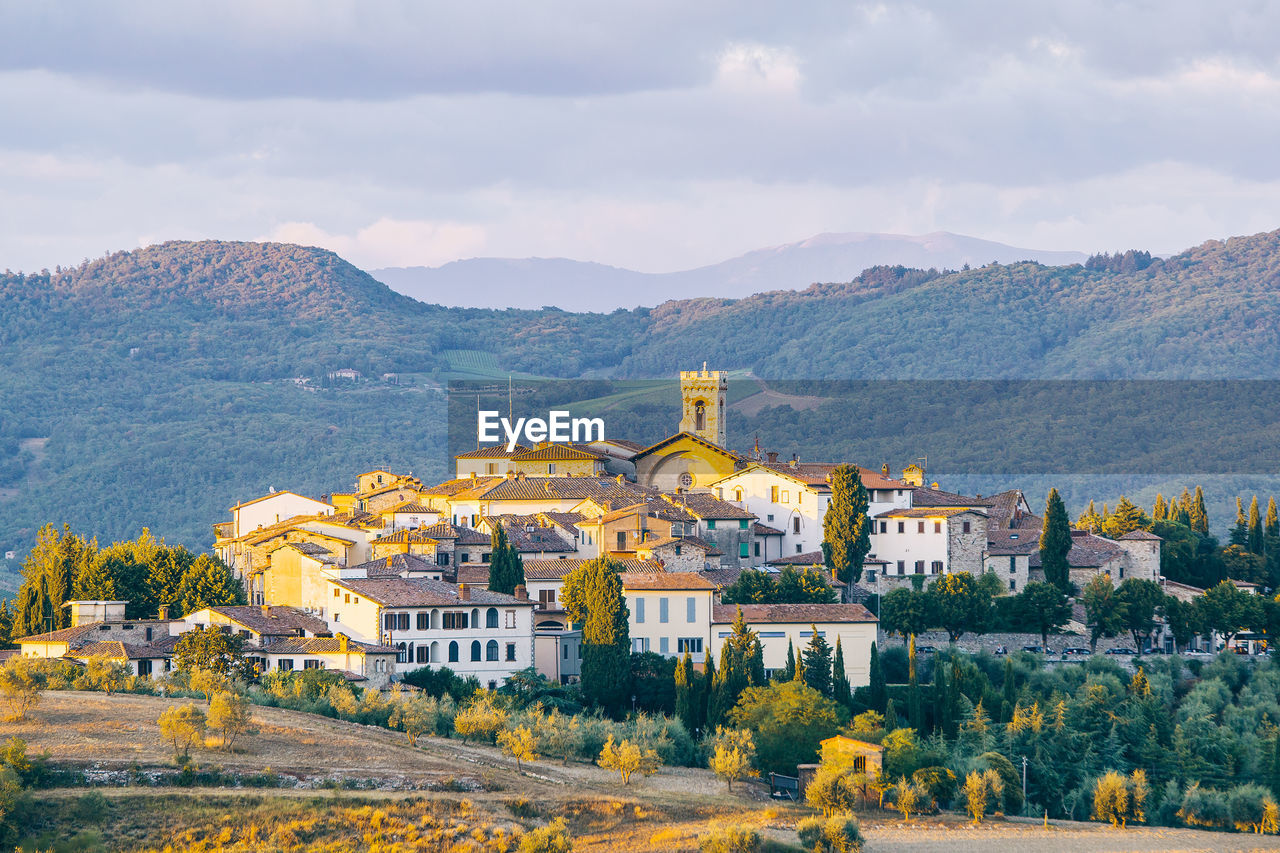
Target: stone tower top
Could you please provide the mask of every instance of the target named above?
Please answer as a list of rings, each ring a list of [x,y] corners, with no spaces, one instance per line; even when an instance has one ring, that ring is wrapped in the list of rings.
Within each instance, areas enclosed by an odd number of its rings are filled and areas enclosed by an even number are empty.
[[[689,433],[722,447],[726,444],[727,384],[727,372],[708,370],[705,361],[701,370],[680,372],[682,407],[680,431]]]

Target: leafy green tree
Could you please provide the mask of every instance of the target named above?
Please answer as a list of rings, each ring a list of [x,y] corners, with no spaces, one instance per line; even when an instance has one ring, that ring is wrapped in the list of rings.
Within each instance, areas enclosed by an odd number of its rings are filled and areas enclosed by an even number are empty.
[[[1103,533],[1110,538],[1117,539],[1126,534],[1141,529],[1145,529],[1150,526],[1150,520],[1142,509],[1131,502],[1127,497],[1122,495],[1114,511],[1104,522]]]
[[[1118,600],[1110,574],[1098,574],[1083,589],[1082,598],[1086,613],[1086,623],[1090,633],[1090,650],[1096,652],[1098,638],[1104,637],[1115,637],[1125,626],[1126,613],[1122,602]]]
[[[786,660],[781,680],[786,681],[790,681],[794,679],[796,672],[796,661],[794,647],[790,639],[788,639],[788,647]]]
[[[509,595],[514,594],[516,587],[524,584],[525,580],[522,559],[515,547],[511,544],[505,530],[501,524],[497,524],[491,536],[491,551],[489,567],[489,590]]]
[[[675,703],[675,713],[685,726],[686,730],[692,734],[702,730],[705,724],[705,698],[703,694],[703,677],[694,668],[691,654],[687,650],[677,665],[674,678],[676,690]]]
[[[1047,497],[1044,523],[1040,541],[1040,557],[1046,580],[1065,593],[1069,588],[1069,578],[1068,555],[1072,546],[1070,523],[1065,506],[1056,488],[1051,488]]]
[[[1157,493],[1152,513],[1152,521],[1164,521],[1169,519],[1170,515],[1169,507],[1162,493]]]
[[[985,631],[991,615],[992,600],[990,595],[969,572],[961,572],[941,576],[935,581],[926,594],[930,600],[929,610],[936,625],[946,631],[952,645],[966,633]]]
[[[808,685],[826,697],[832,696],[832,649],[815,625],[811,625],[811,639],[803,654],[805,669],[805,680]]]
[[[208,607],[246,604],[245,588],[234,576],[230,568],[218,557],[202,554],[193,561],[183,574],[178,590],[178,605],[183,615]]]
[[[1156,628],[1156,620],[1158,612],[1164,603],[1165,596],[1159,584],[1154,581],[1136,578],[1125,578],[1115,592],[1115,598],[1123,612],[1123,626],[1130,632],[1137,650],[1141,653],[1150,637]]]
[[[756,744],[758,765],[761,769],[794,774],[797,764],[816,762],[820,741],[838,732],[841,718],[837,704],[800,681],[775,682],[762,686],[752,686],[744,690],[739,702],[729,716],[735,726],[752,730]]]
[[[861,578],[865,558],[870,549],[870,522],[868,518],[869,499],[858,468],[851,465],[840,465],[832,470],[829,477],[831,497],[823,519],[823,536],[822,549],[825,563],[833,577],[849,586],[858,582]]]
[[[1066,625],[1071,619],[1071,605],[1059,586],[1031,580],[1017,596],[1014,609],[1026,626],[1035,626],[1041,637],[1043,647],[1047,648],[1048,644],[1047,640],[1048,634]]]
[[[708,727],[722,725],[744,689],[764,682],[763,653],[757,634],[747,626],[742,610],[739,606],[730,633],[721,648],[720,664],[709,689],[707,720]]]
[[[72,597],[76,577],[96,548],[88,545],[65,524],[61,532],[52,524],[47,524],[38,531],[37,541],[24,562],[22,572],[23,581],[19,592],[30,589],[37,594],[43,581],[49,612],[32,625],[20,620],[16,637],[69,627],[70,613],[61,606]]]
[[[1234,525],[1231,529],[1229,538],[1230,544],[1244,548],[1248,547],[1249,533],[1249,525],[1243,507],[1242,499],[1237,496],[1236,501],[1237,512]]]
[[[723,604],[749,604],[772,603],[777,602],[777,583],[772,576],[763,571],[754,569],[744,569],[735,582],[722,589],[721,600]]]
[[[779,574],[776,585],[774,601],[764,603],[834,603],[838,597],[822,571],[815,567],[806,567],[801,570],[786,565]]]
[[[171,606],[171,616],[181,616],[182,583],[184,576],[197,558],[184,548],[178,547],[159,555],[155,563],[150,566],[146,580],[149,596],[159,606]]]
[[[582,682],[584,698],[591,704],[613,714],[619,714],[626,705],[630,692],[630,643],[628,623],[629,611],[626,605],[619,573],[624,566],[611,558],[602,557],[584,562],[566,576],[562,588],[561,599],[569,617],[573,622],[582,626]]]
[[[1260,627],[1265,616],[1259,596],[1241,590],[1229,581],[1225,580],[1208,590],[1195,603],[1200,608],[1205,627],[1223,636],[1225,644],[1229,647],[1237,634]]]
[[[182,634],[174,648],[174,665],[177,670],[190,674],[199,671],[208,671],[227,678],[243,677],[248,673],[243,653],[243,638],[237,635],[224,633],[214,626],[197,627]]]
[[[1189,602],[1184,602],[1172,596],[1166,596],[1161,606],[1163,618],[1175,644],[1175,652],[1181,653],[1192,639],[1204,632],[1201,610]]]

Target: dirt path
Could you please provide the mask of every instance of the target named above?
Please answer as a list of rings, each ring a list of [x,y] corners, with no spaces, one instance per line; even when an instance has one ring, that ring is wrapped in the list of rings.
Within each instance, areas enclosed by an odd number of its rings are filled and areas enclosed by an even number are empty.
[[[902,824],[864,827],[867,853],[1021,853],[1131,853],[1233,853],[1237,851],[1275,851],[1280,848],[1280,840],[1273,836],[1242,835],[1186,829],[1134,827],[1119,831],[1103,825],[1077,823],[1044,828],[1038,824],[990,823],[975,827],[962,823],[949,826],[927,825],[906,826]]]

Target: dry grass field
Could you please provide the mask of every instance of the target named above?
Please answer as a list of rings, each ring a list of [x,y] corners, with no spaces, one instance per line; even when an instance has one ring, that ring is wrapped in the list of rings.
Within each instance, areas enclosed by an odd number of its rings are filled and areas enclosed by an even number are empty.
[[[36,792],[42,817],[38,849],[162,851],[355,850],[505,849],[514,834],[557,817],[566,818],[577,851],[696,851],[698,836],[717,823],[751,823],[780,850],[797,849],[793,825],[808,809],[769,802],[760,785],[737,785],[732,795],[706,770],[670,767],[624,788],[615,776],[590,765],[535,761],[522,774],[494,748],[426,738],[415,749],[402,734],[286,710],[254,707],[256,733],[235,753],[196,749],[192,758],[201,768],[248,775],[270,769],[305,785],[278,789],[98,787],[102,800],[86,797],[84,788]],[[996,821],[973,827],[953,816],[914,819],[909,826],[886,812],[863,817],[868,851],[875,853],[1049,853],[1059,851],[1249,851],[1278,849],[1274,838],[1158,828],[1117,831],[1095,824],[1066,824],[1044,829],[1039,824]],[[53,762],[109,775],[131,767],[175,770],[170,751],[161,741],[155,718],[174,700],[152,697],[52,691],[25,723],[0,723],[0,737],[22,736],[35,752],[47,749]],[[339,783],[352,778],[374,790],[314,790],[324,779]]]

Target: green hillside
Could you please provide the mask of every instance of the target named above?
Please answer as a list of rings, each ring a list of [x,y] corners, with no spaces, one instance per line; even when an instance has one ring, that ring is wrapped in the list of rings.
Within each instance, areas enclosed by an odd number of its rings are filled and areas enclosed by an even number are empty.
[[[278,244],[176,242],[113,255],[69,269],[0,276],[0,511],[0,552],[25,549],[42,522],[65,522],[106,539],[134,535],[143,524],[194,547],[208,547],[210,522],[222,519],[229,505],[274,486],[317,494],[348,487],[355,473],[377,465],[411,470],[427,479],[445,474],[446,382],[527,377],[668,378],[706,362],[716,368],[785,379],[1049,377],[1280,378],[1280,232],[1205,244],[1163,261],[1130,255],[1056,269],[1029,263],[944,273],[878,267],[851,281],[730,301],[697,299],[605,315],[515,310],[445,309],[402,297],[328,251]],[[839,411],[768,408],[731,419],[731,444],[746,448],[756,433],[779,450],[826,456],[880,449],[858,443],[870,433]],[[667,393],[625,382],[591,387],[586,395],[647,441],[675,424]],[[896,452],[918,454],[909,422],[876,430]],[[828,396],[822,385],[805,383],[790,392]],[[357,380],[329,376],[343,369],[359,372]],[[754,390],[744,381],[734,400]]]

